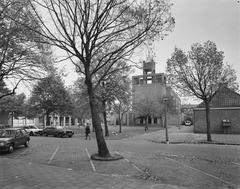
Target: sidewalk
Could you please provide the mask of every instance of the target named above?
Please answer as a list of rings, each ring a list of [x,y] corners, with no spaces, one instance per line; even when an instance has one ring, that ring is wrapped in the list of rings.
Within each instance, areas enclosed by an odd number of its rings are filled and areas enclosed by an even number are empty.
[[[182,126],[179,128],[174,126],[170,126],[168,129],[169,142],[172,143],[198,143],[196,144],[203,143],[210,143],[208,142],[207,141],[207,135],[205,134],[193,133],[193,126],[190,127]],[[240,135],[234,134],[211,134],[212,140],[211,144],[240,145]],[[161,143],[165,142],[165,130],[161,130],[161,131],[149,133],[144,135],[144,138],[149,141]]]
[[[125,177],[121,176],[107,175],[90,172],[76,171],[70,170],[63,168],[58,167],[32,163],[19,160],[15,160],[7,158],[0,158],[0,165],[1,169],[0,174],[0,185],[2,189],[34,189],[32,188],[41,189],[105,189],[168,189],[183,189],[185,188],[161,184],[156,184],[132,178]]]

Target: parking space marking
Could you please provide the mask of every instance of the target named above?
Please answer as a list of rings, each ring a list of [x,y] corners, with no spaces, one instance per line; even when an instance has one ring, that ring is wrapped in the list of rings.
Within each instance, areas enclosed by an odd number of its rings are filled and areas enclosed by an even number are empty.
[[[55,156],[60,147],[58,145],[57,147],[50,158],[48,162],[48,164],[50,164]]]
[[[235,162],[230,162],[233,164],[240,166],[240,164]]]
[[[144,173],[143,172],[145,171],[143,171],[133,163],[131,162],[129,162],[131,161],[126,158],[123,159],[126,161],[130,164],[136,169],[140,172]],[[121,155],[119,152],[115,151],[116,154],[117,152],[117,154]]]
[[[91,159],[90,155],[87,148],[85,148],[85,150],[89,158],[91,166],[94,172],[96,172],[96,169],[94,165],[92,160]]]
[[[231,186],[236,187],[236,184],[231,183],[220,178],[206,172],[196,168],[190,166],[180,162],[171,158],[166,157],[166,159],[167,159],[174,162],[179,164],[183,166],[191,169],[206,175],[222,182]]]

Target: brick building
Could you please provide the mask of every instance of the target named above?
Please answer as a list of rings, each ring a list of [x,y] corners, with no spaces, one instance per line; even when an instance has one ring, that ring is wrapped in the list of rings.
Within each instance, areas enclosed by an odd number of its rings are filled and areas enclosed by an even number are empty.
[[[163,125],[163,104],[161,101],[164,97],[172,100],[175,111],[173,114],[168,112],[167,116],[168,120],[168,124],[177,125],[181,123],[181,113],[180,109],[181,107],[181,103],[180,99],[177,94],[173,91],[171,87],[167,86],[166,81],[166,76],[164,73],[160,73],[156,74],[155,71],[155,64],[154,60],[149,62],[143,62],[143,75],[133,76],[132,79],[132,88],[133,94],[132,101],[133,107],[137,107],[140,102],[152,103],[152,106],[155,106],[158,112],[156,112],[150,116],[148,120],[148,124],[153,125]],[[136,113],[133,108],[133,113],[134,125],[138,125],[145,124],[145,119]]]
[[[240,133],[240,94],[239,94],[235,92],[223,85],[216,91],[210,104],[210,128],[212,133]],[[194,132],[199,133],[206,133],[206,119],[205,108],[204,103],[200,103],[195,109],[194,107]],[[226,120],[231,122],[227,126],[223,126],[223,120]]]

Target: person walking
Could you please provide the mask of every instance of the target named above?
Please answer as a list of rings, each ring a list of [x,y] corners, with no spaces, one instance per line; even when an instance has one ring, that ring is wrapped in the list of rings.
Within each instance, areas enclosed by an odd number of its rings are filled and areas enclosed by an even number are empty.
[[[90,141],[90,128],[88,123],[85,128],[85,140],[87,140],[89,138]]]

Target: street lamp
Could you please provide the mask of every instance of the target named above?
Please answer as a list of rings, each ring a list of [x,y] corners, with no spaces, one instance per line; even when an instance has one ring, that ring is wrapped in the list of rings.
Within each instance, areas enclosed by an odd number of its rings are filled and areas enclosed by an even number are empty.
[[[168,132],[167,123],[167,104],[168,98],[164,97],[166,98],[163,98],[164,104],[164,124],[165,130],[166,144],[169,144]]]

